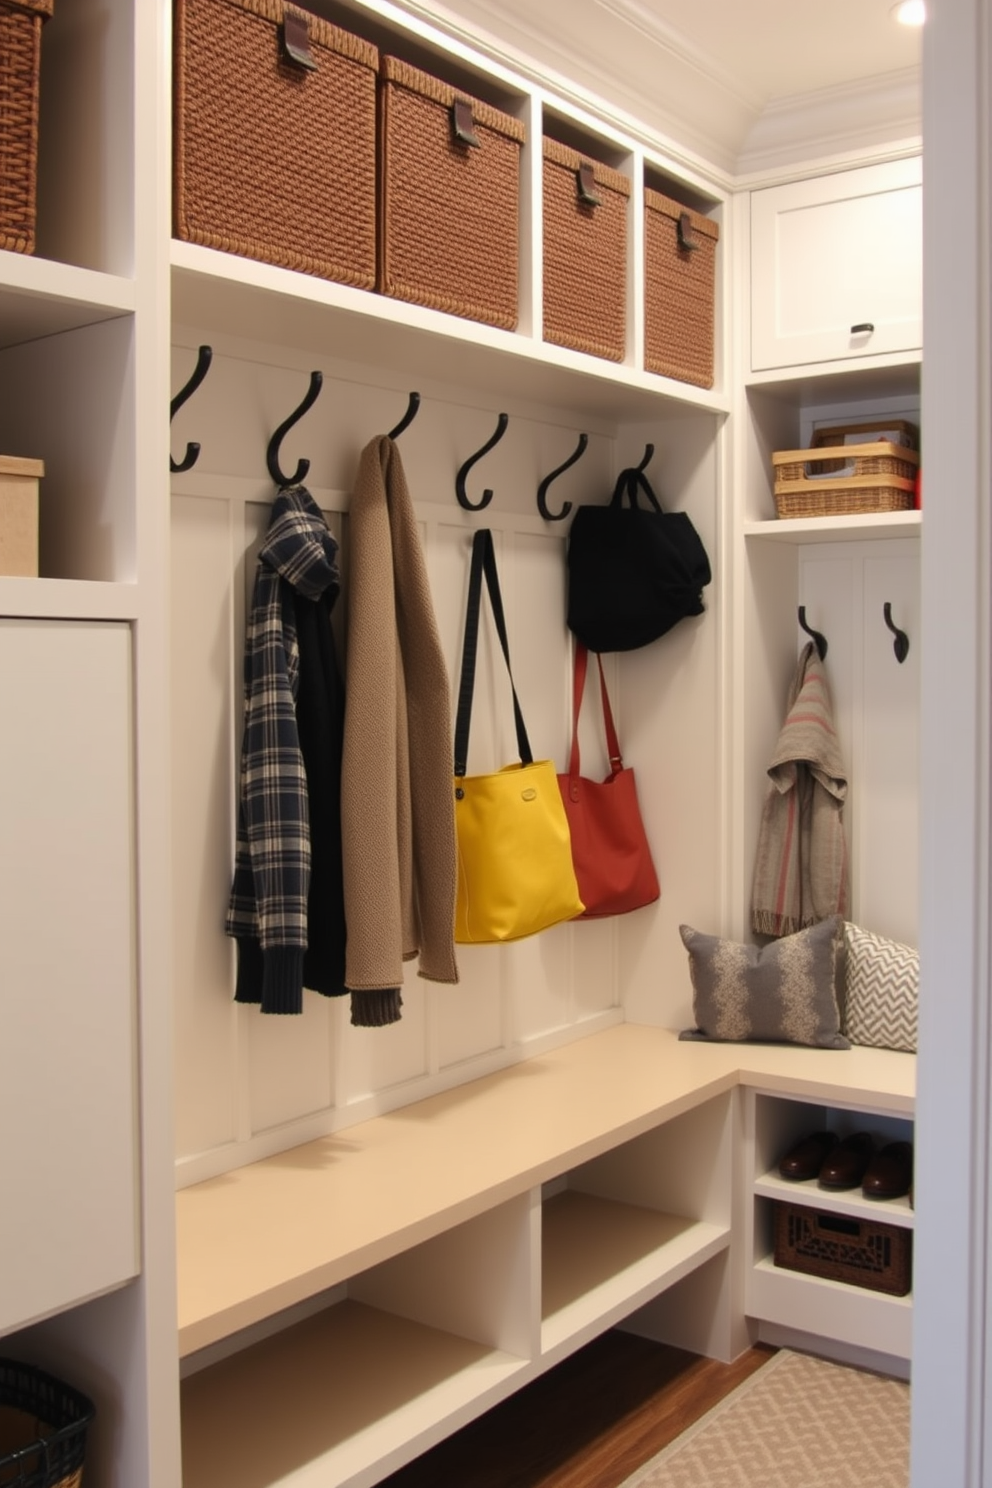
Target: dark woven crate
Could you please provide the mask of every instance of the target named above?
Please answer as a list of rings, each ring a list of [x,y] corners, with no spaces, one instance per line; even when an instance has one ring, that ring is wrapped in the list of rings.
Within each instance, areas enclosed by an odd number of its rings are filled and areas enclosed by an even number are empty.
[[[774,1261],[777,1266],[897,1296],[907,1295],[911,1288],[912,1232],[905,1227],[818,1210],[787,1202],[775,1204],[775,1238]]]
[[[645,188],[645,369],[708,389],[714,385],[714,367],[716,255],[719,231],[718,224],[656,191]]]
[[[373,288],[375,280],[375,104],[378,52],[371,44],[283,0],[175,0],[174,233],[181,239],[358,287]],[[285,17],[304,25],[314,69],[289,60],[284,45]]]
[[[88,1397],[44,1371],[8,1358],[0,1358],[0,1483],[5,1488],[81,1488],[87,1433],[96,1409]]]
[[[52,14],[54,0],[0,0],[0,249],[29,253],[34,253],[36,236],[38,135],[42,23]]]
[[[515,329],[518,321],[520,155],[526,132],[522,122],[392,56],[381,61],[379,184],[379,289],[385,295],[507,329]],[[459,129],[474,137],[476,145],[459,139]],[[461,106],[456,128],[456,104]]]
[[[626,347],[627,214],[631,186],[629,179],[617,170],[593,161],[557,141],[545,137],[543,151],[543,340],[618,362],[624,359]],[[584,199],[590,194],[583,183],[583,174],[599,204]]]

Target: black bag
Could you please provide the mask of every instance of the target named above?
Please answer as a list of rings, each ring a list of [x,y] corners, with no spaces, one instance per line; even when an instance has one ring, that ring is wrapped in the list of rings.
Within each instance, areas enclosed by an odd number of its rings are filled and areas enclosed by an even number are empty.
[[[712,579],[707,553],[687,513],[663,511],[642,470],[629,468],[620,473],[609,505],[579,507],[572,524],[567,551],[568,585],[567,626],[593,652],[610,652],[637,649],[657,639],[683,618],[704,613],[701,591]],[[643,490],[649,505],[638,505],[638,489]],[[624,493],[631,504],[624,506]]]

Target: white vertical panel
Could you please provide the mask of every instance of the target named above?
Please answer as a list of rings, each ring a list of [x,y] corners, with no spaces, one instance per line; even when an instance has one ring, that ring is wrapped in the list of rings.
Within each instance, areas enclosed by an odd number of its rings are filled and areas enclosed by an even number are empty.
[[[888,937],[915,945],[918,933],[919,851],[920,604],[918,552],[906,557],[866,557],[864,565],[865,621],[865,730],[862,791],[860,798],[862,856],[859,913],[867,927]],[[907,633],[910,645],[905,661],[899,664],[894,653],[893,638],[883,621],[883,605],[891,603],[893,622]]]
[[[303,994],[303,1009],[300,1015],[264,1014],[256,1007],[239,1008],[238,1012],[247,1025],[247,1068],[250,1096],[250,1127],[254,1133],[329,1107],[333,1099],[330,1054],[330,1000],[306,989]]]
[[[456,950],[460,979],[459,984],[452,987],[437,985],[432,991],[435,1025],[435,1043],[437,1066],[441,1070],[477,1055],[497,1050],[504,1044],[504,1017],[500,953],[498,948],[458,946]]]
[[[176,1153],[193,1154],[235,1139],[237,1128],[236,1011],[233,1002],[234,945],[224,933],[224,916],[230,887],[237,766],[234,741],[241,712],[239,661],[232,653],[231,517],[226,502],[174,496],[172,503],[172,620],[171,753],[173,776],[173,953],[176,1048]]]
[[[0,1191],[5,1219],[0,1231],[0,1333],[122,1283],[138,1270],[136,1182],[135,1006],[131,690],[131,637],[126,625],[26,621],[0,621],[0,669],[4,678],[4,722],[0,734],[0,1131]]]
[[[383,1027],[355,1027],[350,1024],[350,998],[335,999],[334,1026],[338,1054],[339,1104],[344,1105],[426,1074],[428,1069],[426,1007],[430,984],[417,977],[415,970],[408,969],[402,992],[403,1004],[400,1021]]]

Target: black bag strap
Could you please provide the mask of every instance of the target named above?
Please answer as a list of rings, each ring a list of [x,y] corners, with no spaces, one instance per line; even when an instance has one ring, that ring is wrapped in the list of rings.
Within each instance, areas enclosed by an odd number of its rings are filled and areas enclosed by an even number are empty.
[[[510,680],[519,755],[522,764],[528,765],[534,762],[512,675],[506,628],[492,536],[490,529],[477,529],[474,534],[454,740],[454,776],[463,778],[467,772],[468,747],[476,664],[477,642],[479,629],[482,579],[485,575],[493,617]]]
[[[620,471],[610,503],[614,507],[623,507],[623,494],[627,494],[631,509],[641,509],[638,499],[638,493],[641,489],[655,511],[662,514],[662,507],[643,471],[636,467],[630,467]]]

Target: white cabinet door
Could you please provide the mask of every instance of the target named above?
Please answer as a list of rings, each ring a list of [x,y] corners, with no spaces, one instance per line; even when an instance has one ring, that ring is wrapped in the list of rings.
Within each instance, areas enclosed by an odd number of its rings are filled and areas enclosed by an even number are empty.
[[[137,1273],[134,969],[131,644],[126,624],[18,620],[0,620],[0,1154],[0,1334],[112,1288]]]
[[[751,194],[752,371],[914,350],[922,345],[922,195],[920,159],[915,158],[828,175],[758,191]]]

